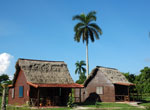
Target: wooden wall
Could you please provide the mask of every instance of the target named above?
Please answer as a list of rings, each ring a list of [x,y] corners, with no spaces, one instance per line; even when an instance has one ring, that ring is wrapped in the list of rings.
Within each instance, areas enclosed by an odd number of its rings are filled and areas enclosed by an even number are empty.
[[[26,79],[22,70],[21,69],[19,73],[14,87],[14,98],[12,98],[12,90],[13,88],[9,88],[8,100],[8,104],[19,105],[26,104],[27,101],[29,101],[29,88],[30,88],[28,84],[26,83]],[[19,86],[23,86],[24,87],[23,92],[23,97],[19,97]]]
[[[111,83],[104,75],[104,74],[99,71],[98,72],[92,80],[88,83],[87,87],[85,87],[85,88],[81,90],[81,100],[82,102],[87,101],[88,101],[92,102],[93,99],[93,102],[94,102],[96,98],[99,98],[99,101],[106,102],[115,102],[115,93],[114,84]],[[96,87],[103,87],[103,94],[99,95],[100,94],[96,94]],[[75,97],[80,97],[80,92],[79,92],[80,90],[79,89],[75,89]],[[78,101],[79,103],[79,100]]]

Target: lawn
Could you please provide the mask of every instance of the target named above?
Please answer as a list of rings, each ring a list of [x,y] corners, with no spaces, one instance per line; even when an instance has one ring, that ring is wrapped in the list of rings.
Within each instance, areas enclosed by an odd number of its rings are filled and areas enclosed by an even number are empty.
[[[99,102],[95,104],[85,104],[85,103],[81,105],[78,106],[81,107],[81,106],[84,107],[91,107],[87,109],[85,110],[91,110],[90,108],[92,108],[92,110],[98,110],[98,109],[103,110],[109,109],[110,110],[143,110],[145,109],[135,107],[124,103],[101,103]],[[38,110],[40,109],[35,109],[34,107],[34,109],[27,107],[19,107],[11,106],[7,106],[7,110]],[[76,108],[72,109],[66,107],[64,108],[44,108],[41,110],[76,110]],[[146,106],[150,105],[150,103],[144,103],[140,105]],[[0,98],[0,104],[1,102],[1,96]],[[146,109],[149,110],[150,110],[150,109]],[[93,109],[94,108],[96,109]]]
[[[103,109],[106,110],[104,109],[115,110],[143,110],[145,109],[135,107],[124,103],[98,103],[95,105],[84,105],[84,107],[88,107],[97,108],[101,108],[103,110]]]
[[[117,103],[99,103],[96,105],[80,105],[79,107],[83,106],[81,107],[87,107],[87,109],[85,110],[92,110],[90,109],[95,110],[99,110],[97,109],[103,110],[107,109],[112,110],[143,110],[145,109],[138,108],[127,104]],[[7,107],[7,110],[31,110],[31,108],[23,107],[9,107],[11,106]],[[67,108],[46,108],[41,110],[76,110],[76,109],[76,108],[71,109],[66,107]],[[39,109],[35,109],[33,110],[37,110]],[[77,109],[78,110],[79,110],[81,109]]]

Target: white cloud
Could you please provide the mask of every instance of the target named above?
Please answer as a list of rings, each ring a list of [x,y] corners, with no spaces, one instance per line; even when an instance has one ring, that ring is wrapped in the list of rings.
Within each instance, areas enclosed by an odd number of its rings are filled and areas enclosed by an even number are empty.
[[[1,54],[0,55],[0,75],[5,73],[6,74],[5,72],[7,71],[9,66],[11,62],[11,59],[14,57],[7,53],[3,53]]]

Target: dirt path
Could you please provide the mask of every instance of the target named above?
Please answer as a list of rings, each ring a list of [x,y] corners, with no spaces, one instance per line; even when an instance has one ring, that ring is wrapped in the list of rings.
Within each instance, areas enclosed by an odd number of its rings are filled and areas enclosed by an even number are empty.
[[[138,108],[145,108],[145,107],[138,104],[141,102],[118,102],[121,103],[125,103],[129,105],[134,106]]]
[[[102,108],[90,107],[77,107],[71,110],[111,110],[116,109],[114,110],[119,109],[120,109],[120,107],[116,107],[108,108]]]

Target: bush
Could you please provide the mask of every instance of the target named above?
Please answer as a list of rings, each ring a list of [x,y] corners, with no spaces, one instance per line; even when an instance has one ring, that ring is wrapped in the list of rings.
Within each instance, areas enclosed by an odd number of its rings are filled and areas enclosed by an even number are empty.
[[[69,99],[67,105],[68,107],[72,108],[73,106],[73,96],[72,98],[71,94],[69,94]]]

